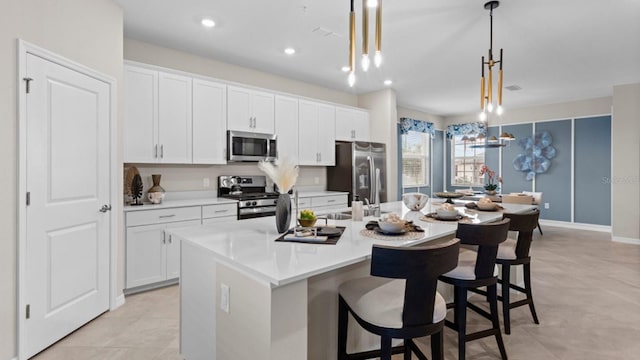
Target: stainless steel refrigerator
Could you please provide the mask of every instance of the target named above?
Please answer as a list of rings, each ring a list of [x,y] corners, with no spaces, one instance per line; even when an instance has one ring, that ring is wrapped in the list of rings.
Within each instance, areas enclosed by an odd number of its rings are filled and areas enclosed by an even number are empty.
[[[349,205],[353,199],[353,195],[357,194],[362,202],[365,198],[371,203],[375,203],[377,190],[376,185],[376,170],[379,170],[379,198],[380,202],[386,202],[387,198],[386,177],[387,177],[386,164],[386,145],[381,143],[359,142],[336,142],[336,166],[327,168],[327,189],[333,191],[340,191],[349,192]]]

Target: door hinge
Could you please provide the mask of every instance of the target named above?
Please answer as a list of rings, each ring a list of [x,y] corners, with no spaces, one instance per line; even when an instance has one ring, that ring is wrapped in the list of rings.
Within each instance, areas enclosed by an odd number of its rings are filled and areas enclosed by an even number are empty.
[[[30,204],[30,192],[27,192],[26,195],[26,205],[29,206]]]
[[[26,307],[26,319],[30,319],[30,304],[27,304]]]
[[[33,79],[29,77],[26,77],[22,79],[25,81],[26,85],[26,92],[27,94],[30,93],[30,84]]]

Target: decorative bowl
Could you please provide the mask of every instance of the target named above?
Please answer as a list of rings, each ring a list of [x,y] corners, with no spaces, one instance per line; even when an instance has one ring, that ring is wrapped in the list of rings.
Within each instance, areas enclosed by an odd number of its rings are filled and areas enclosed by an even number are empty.
[[[458,215],[458,211],[454,209],[455,210],[449,210],[444,208],[440,208],[436,210],[436,213],[437,217],[444,219],[452,219],[457,217]]]
[[[384,221],[381,219],[378,223],[380,229],[385,232],[392,233],[399,233],[403,231],[406,225],[406,221],[403,220],[399,221]]]
[[[164,198],[165,197],[165,193],[161,192],[149,192],[148,194],[148,198],[151,203],[156,204],[160,204]]]
[[[419,211],[424,208],[429,198],[427,194],[417,193],[407,193],[403,195],[403,203],[412,211]]]
[[[477,204],[478,209],[483,210],[493,210],[496,208],[496,204],[492,202],[482,202],[478,201]]]
[[[313,218],[315,219],[298,219],[300,226],[305,227],[313,227],[315,224],[317,220],[317,218]]]

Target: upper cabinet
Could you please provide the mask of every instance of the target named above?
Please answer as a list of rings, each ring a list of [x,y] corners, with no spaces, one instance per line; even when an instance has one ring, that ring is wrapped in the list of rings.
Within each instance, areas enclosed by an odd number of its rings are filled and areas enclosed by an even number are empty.
[[[193,79],[193,164],[226,164],[226,131],[227,127],[226,114],[226,85],[220,83],[198,79]]]
[[[298,99],[297,98],[280,95],[275,95],[275,117],[276,119],[275,126],[277,138],[277,157],[286,157],[295,164],[299,164],[299,159],[298,154],[299,148],[298,135],[299,129],[298,125],[299,121]]]
[[[336,140],[349,141],[370,141],[369,128],[369,116],[368,112],[361,110],[346,108],[336,107]]]
[[[124,75],[124,162],[138,163],[225,164],[226,106],[226,85],[175,74],[125,64]]]
[[[299,165],[335,166],[335,107],[330,105],[306,100],[299,100],[299,128],[298,132],[299,136]]]
[[[274,94],[235,86],[228,86],[227,97],[227,126],[229,130],[274,134],[275,128]]]

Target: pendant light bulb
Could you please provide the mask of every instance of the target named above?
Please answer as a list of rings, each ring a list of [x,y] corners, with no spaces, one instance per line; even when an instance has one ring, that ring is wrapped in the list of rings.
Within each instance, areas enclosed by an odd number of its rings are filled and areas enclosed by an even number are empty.
[[[502,106],[498,105],[496,111],[497,115],[502,115],[504,111]]]
[[[492,103],[488,103],[487,106],[487,111],[489,112],[493,112],[493,105]]]
[[[479,119],[484,122],[487,120],[487,116],[486,112],[482,111],[479,115]]]
[[[374,63],[377,68],[378,68],[381,66],[382,62],[382,55],[380,51],[376,51],[374,57]]]
[[[366,2],[366,6],[372,8],[374,8],[378,6],[378,1],[376,0],[367,0]]]
[[[361,63],[362,70],[365,72],[367,72],[370,66],[370,59],[368,55],[369,54],[362,54]]]
[[[356,78],[355,73],[353,70],[349,72],[348,79],[348,83],[350,87],[353,87],[355,84]]]

